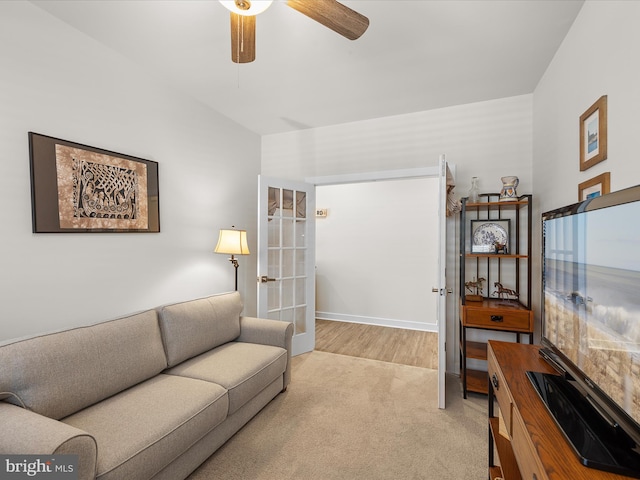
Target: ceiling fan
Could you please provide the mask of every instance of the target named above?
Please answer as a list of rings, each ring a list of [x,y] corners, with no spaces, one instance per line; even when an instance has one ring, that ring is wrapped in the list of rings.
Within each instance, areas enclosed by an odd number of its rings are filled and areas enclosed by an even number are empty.
[[[369,25],[368,18],[335,0],[286,0],[287,5],[330,29],[351,40],[357,39],[365,32]],[[237,63],[248,63],[255,60],[255,37],[256,15],[267,9],[271,4],[273,0],[219,0],[223,5],[231,11],[231,32],[232,62]]]

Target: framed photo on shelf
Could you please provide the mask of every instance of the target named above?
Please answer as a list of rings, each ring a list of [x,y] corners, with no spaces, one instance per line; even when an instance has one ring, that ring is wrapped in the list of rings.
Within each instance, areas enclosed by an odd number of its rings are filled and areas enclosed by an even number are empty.
[[[580,171],[584,171],[607,158],[607,96],[603,95],[594,104],[581,115],[580,120]]]
[[[600,196],[610,192],[610,172],[606,172],[579,184],[578,189],[578,200],[582,201]]]
[[[486,253],[490,254],[497,253],[509,253],[510,223],[510,219],[489,219],[487,220],[471,220],[471,253]]]
[[[156,162],[34,133],[29,131],[29,144],[31,175],[32,223],[34,233],[109,233],[160,232],[159,217],[158,165]]]

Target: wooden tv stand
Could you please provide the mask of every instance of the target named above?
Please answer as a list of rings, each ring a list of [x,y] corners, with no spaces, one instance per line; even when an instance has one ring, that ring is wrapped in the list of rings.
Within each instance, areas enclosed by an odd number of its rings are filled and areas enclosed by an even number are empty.
[[[526,370],[553,373],[552,367],[539,356],[539,346],[489,340],[488,352],[489,396],[489,476],[490,480],[501,478],[505,480],[619,480],[632,478],[585,467],[580,463],[572,448],[547,410],[525,373]],[[497,402],[500,415],[495,411],[494,400]],[[498,458],[494,460],[495,452]]]

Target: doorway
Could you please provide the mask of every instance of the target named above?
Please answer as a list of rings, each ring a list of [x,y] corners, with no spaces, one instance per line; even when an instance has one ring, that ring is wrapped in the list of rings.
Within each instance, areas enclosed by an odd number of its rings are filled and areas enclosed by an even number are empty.
[[[322,319],[425,331],[437,333],[437,295],[431,293],[431,288],[438,284],[438,228],[438,177],[420,177],[368,182],[316,186],[316,211],[322,212],[316,219],[316,317]]]

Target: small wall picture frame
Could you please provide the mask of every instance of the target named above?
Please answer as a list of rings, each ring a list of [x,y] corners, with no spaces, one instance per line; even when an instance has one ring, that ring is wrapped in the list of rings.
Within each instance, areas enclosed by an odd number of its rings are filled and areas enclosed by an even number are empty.
[[[604,195],[610,192],[610,172],[606,172],[579,184],[578,189],[578,199],[580,202]]]
[[[471,253],[484,254],[509,253],[510,223],[510,219],[489,219],[487,220],[471,220]]]
[[[605,95],[600,98],[580,116],[580,171],[584,171],[588,169],[607,158],[607,96]]]

